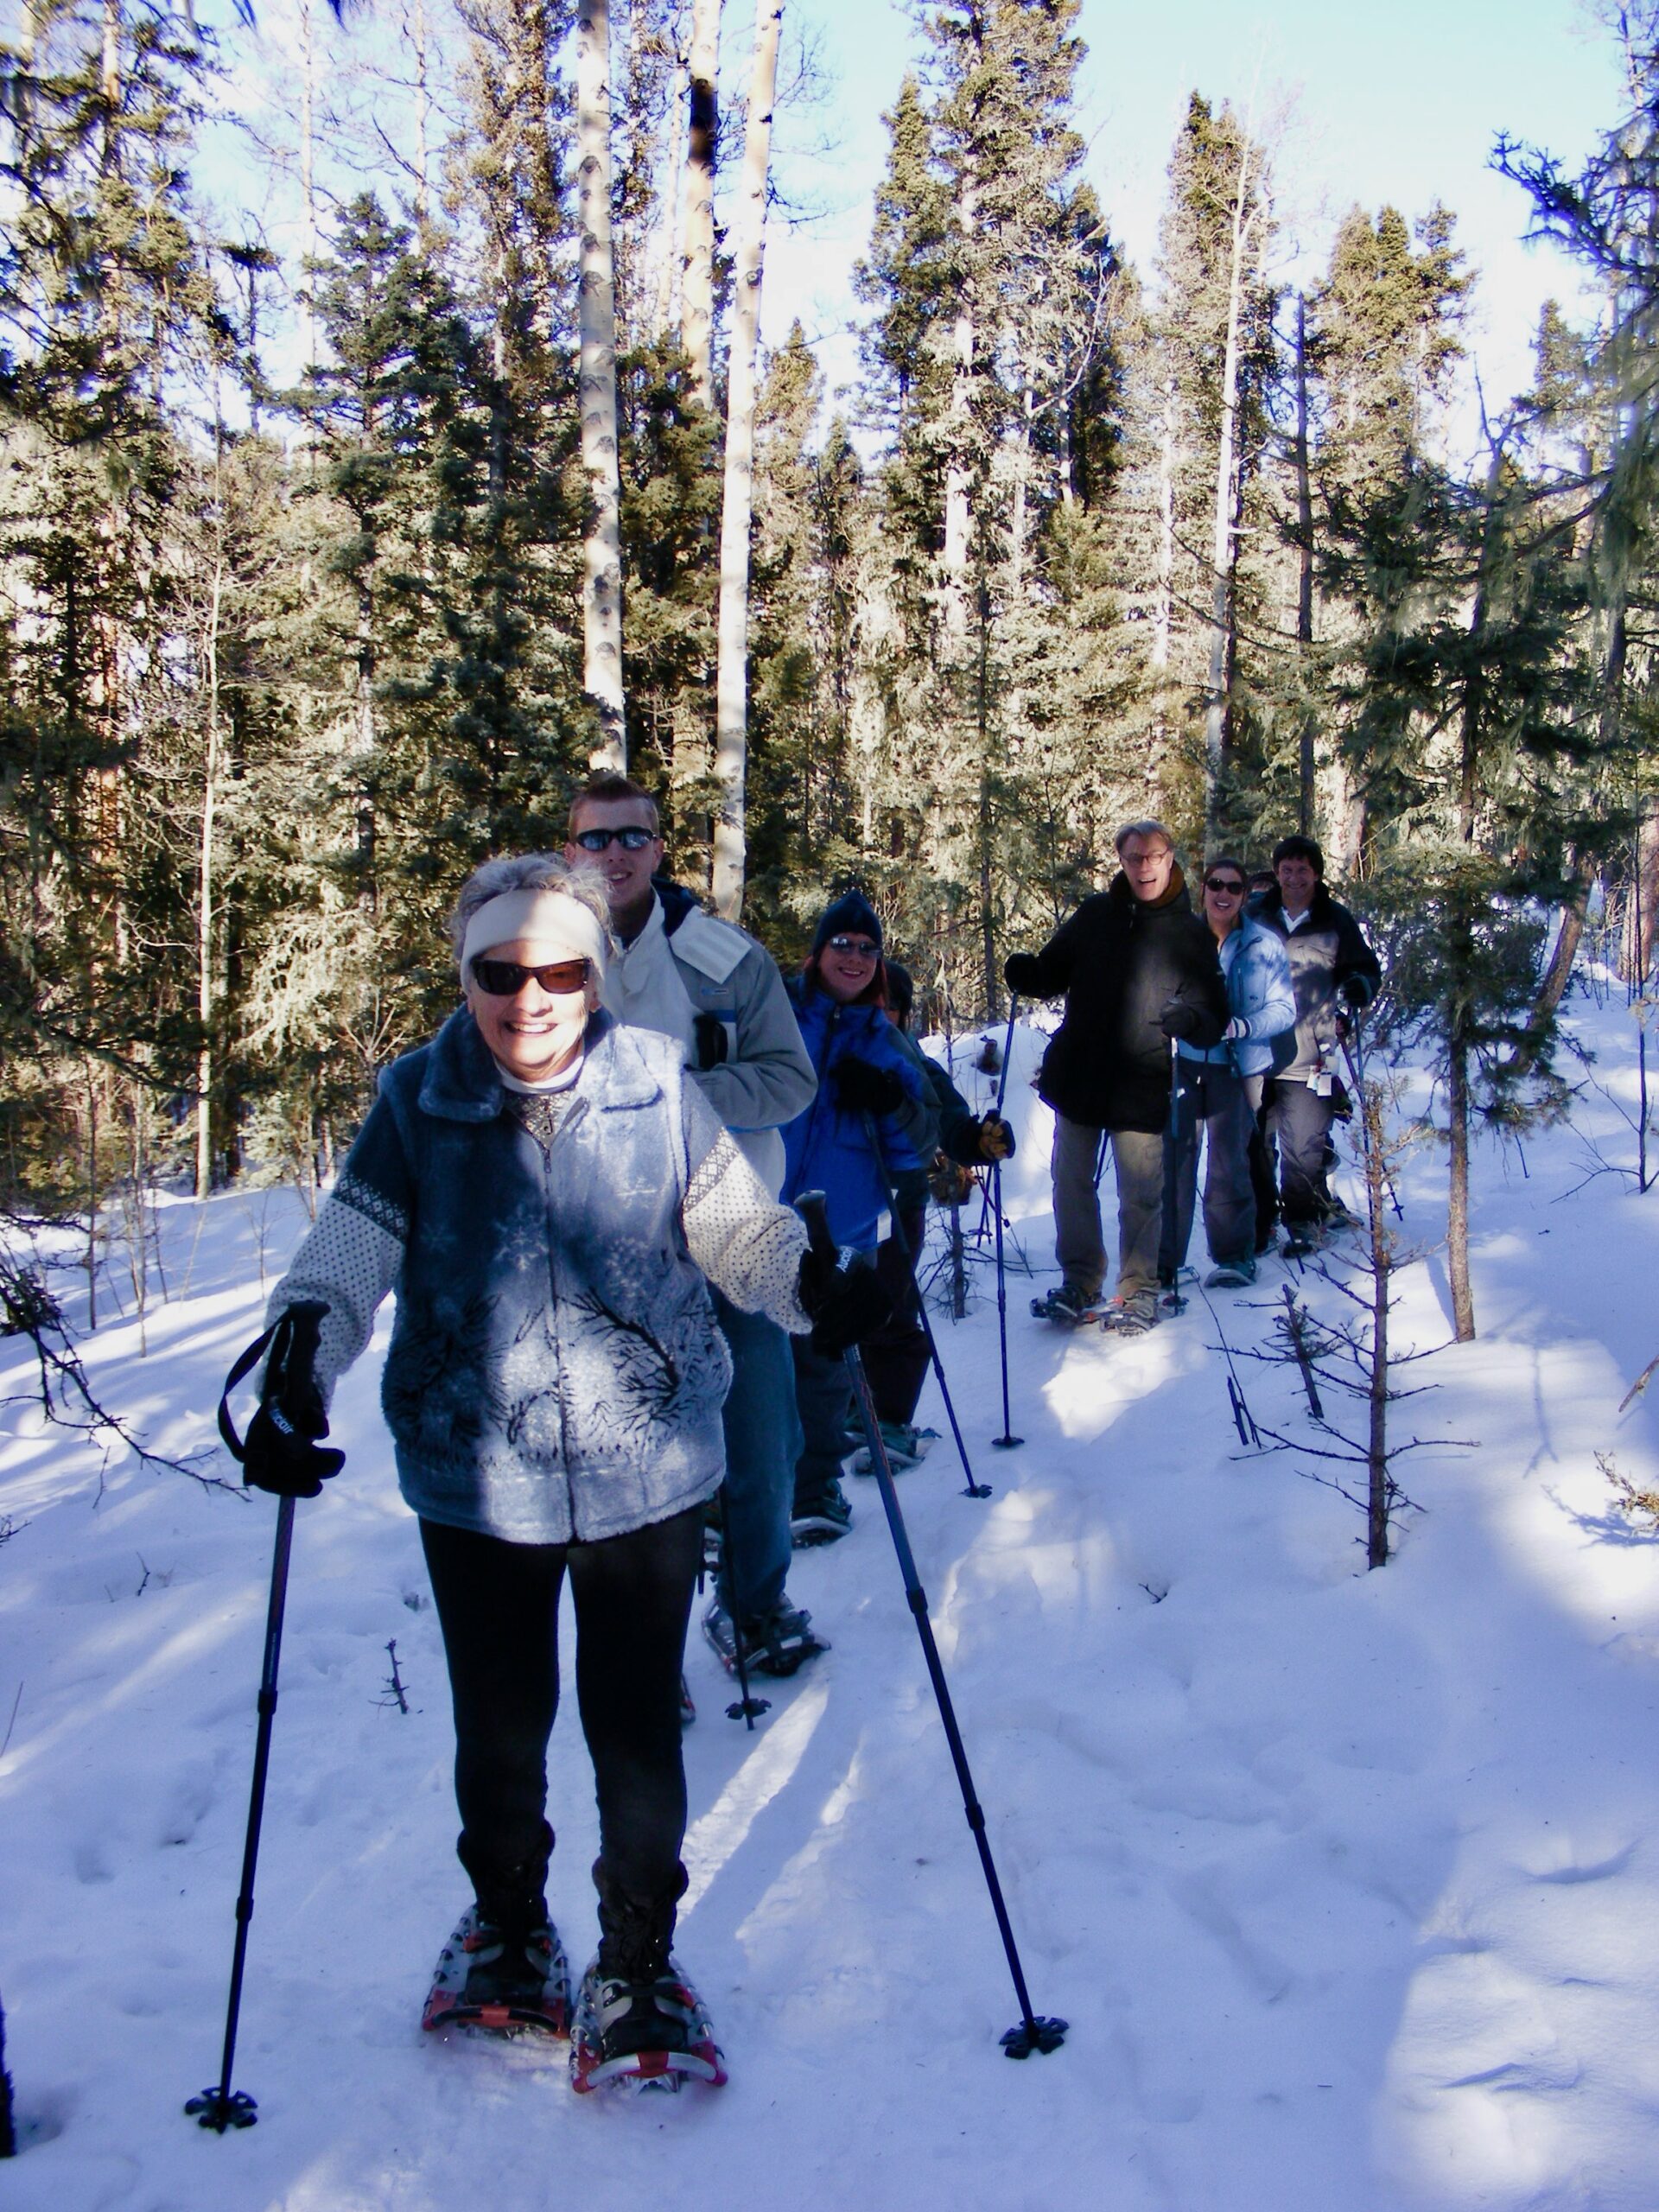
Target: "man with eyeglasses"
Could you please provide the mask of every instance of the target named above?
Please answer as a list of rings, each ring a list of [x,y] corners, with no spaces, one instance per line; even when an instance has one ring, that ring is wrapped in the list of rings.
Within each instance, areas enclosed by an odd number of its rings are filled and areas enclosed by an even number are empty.
[[[1118,1193],[1119,1264],[1116,1293],[1102,1318],[1107,1328],[1137,1333],[1157,1321],[1173,1039],[1207,1047],[1219,1042],[1230,1015],[1214,939],[1192,909],[1170,832],[1160,821],[1126,823],[1115,840],[1122,870],[1106,892],[1086,899],[1039,953],[1010,955],[1004,971],[1010,989],[1028,999],[1065,995],[1065,1018],[1045,1053],[1038,1089],[1057,1116],[1052,1166],[1057,1255],[1065,1280],[1043,1308],[1050,1318],[1074,1320],[1088,1317],[1100,1298],[1106,1267],[1096,1179],[1103,1145],[1111,1145]]]
[[[607,1004],[623,1024],[664,1032],[683,1044],[687,1069],[773,1198],[783,1182],[784,1149],[779,1130],[812,1102],[817,1084],[776,963],[752,935],[702,911],[690,892],[659,875],[664,851],[655,800],[632,779],[607,771],[591,777],[572,802],[565,857],[597,865],[606,883],[613,929],[623,949],[607,976]],[[734,1382],[725,1405],[726,1508],[730,1556],[723,1559],[703,1630],[725,1665],[734,1666],[739,1633],[750,1666],[780,1676],[791,1674],[825,1647],[786,1595],[795,1465],[801,1444],[789,1338],[764,1315],[742,1313],[715,1291],[716,1313],[733,1358]]]

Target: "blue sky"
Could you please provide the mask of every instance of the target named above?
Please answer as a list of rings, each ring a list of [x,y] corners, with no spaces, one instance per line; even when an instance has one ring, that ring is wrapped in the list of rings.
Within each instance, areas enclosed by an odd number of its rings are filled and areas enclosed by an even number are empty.
[[[1521,244],[1529,213],[1522,193],[1490,170],[1491,143],[1501,130],[1576,162],[1618,114],[1620,80],[1615,46],[1578,0],[1392,0],[1361,8],[1351,0],[1284,0],[1257,9],[1219,0],[1163,0],[1153,8],[1085,0],[1080,28],[1090,51],[1080,83],[1080,126],[1090,141],[1089,168],[1118,237],[1143,270],[1151,264],[1168,152],[1191,89],[1282,121],[1276,166],[1287,276],[1318,272],[1335,222],[1354,200],[1373,209],[1389,200],[1414,218],[1440,197],[1458,213],[1459,239],[1480,275],[1470,340],[1494,408],[1529,380],[1530,334],[1545,296],[1573,297],[1576,276],[1550,249]],[[792,229],[776,225],[769,241],[764,322],[774,343],[795,313],[819,336],[831,385],[853,374],[856,353],[842,332],[854,312],[846,275],[868,236],[870,198],[886,156],[880,119],[917,46],[910,10],[886,0],[791,0],[785,39],[816,38],[834,76],[833,89],[819,114],[779,113],[779,177],[785,191],[827,208],[822,219]],[[740,51],[748,38],[747,16],[733,11],[728,47]],[[1464,408],[1454,434],[1472,437],[1472,409]],[[807,147],[815,134],[833,139],[827,153]]]

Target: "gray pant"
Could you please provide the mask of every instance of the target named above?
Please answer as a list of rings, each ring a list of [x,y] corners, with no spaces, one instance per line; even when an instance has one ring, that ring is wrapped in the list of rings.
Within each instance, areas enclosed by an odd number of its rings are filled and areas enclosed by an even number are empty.
[[[1164,1179],[1163,1134],[1131,1131],[1104,1132],[1057,1114],[1052,1166],[1057,1258],[1066,1283],[1095,1298],[1103,1285],[1107,1268],[1095,1173],[1103,1136],[1111,1146],[1118,1196],[1119,1261],[1116,1293],[1124,1297],[1157,1289]]]
[[[1268,1132],[1276,1140],[1280,1166],[1281,1211],[1287,1225],[1301,1226],[1324,1219],[1332,1201],[1326,1179],[1325,1148],[1334,1116],[1333,1101],[1313,1091],[1306,1082],[1280,1077],[1268,1116]]]
[[[1249,1141],[1255,1123],[1246,1082],[1228,1065],[1183,1059],[1179,1062],[1181,1085],[1176,1107],[1175,1208],[1165,1244],[1164,1272],[1171,1281],[1185,1259],[1195,1212],[1200,1135],[1207,1145],[1203,1207],[1205,1235],[1213,1263],[1249,1262],[1255,1251],[1255,1203],[1249,1164]]]

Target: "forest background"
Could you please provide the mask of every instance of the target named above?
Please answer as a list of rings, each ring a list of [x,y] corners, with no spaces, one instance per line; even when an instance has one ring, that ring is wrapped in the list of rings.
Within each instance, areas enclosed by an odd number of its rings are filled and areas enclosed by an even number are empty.
[[[1105,879],[1116,824],[1146,811],[1257,860],[1286,827],[1312,828],[1389,950],[1391,1024],[1430,1043],[1456,1157],[1459,1132],[1560,1110],[1554,1013],[1586,922],[1615,916],[1633,977],[1649,971],[1656,879],[1652,641],[1659,6],[1403,10],[1390,20],[1402,165],[1394,203],[1376,188],[1382,86],[1358,37],[1288,5],[1253,47],[1193,6],[1156,31],[1092,0],[952,0],[912,13],[680,0],[392,0],[336,18],[323,0],[195,10],[154,0],[22,0],[0,51],[0,1170],[12,1213],[137,1205],[157,1173],[292,1177],[314,1193],[388,1058],[429,1035],[454,1000],[441,923],[460,880],[488,852],[562,843],[568,797],[594,762],[623,763],[661,796],[673,872],[794,961],[826,896],[861,881],[917,976],[928,1026],[950,1030],[1001,1012],[1000,965]],[[1492,264],[1485,296],[1435,170],[1439,116]],[[1504,105],[1519,67],[1552,97]],[[1550,290],[1517,257],[1535,232]],[[1311,73],[1319,110],[1279,87]]]

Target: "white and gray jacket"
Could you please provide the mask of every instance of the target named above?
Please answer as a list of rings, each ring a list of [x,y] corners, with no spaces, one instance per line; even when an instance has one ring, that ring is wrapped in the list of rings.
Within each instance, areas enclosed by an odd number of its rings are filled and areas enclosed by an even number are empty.
[[[433,1041],[391,1065],[334,1190],[270,1303],[270,1318],[303,1299],[327,1303],[317,1368],[324,1394],[367,1344],[378,1306],[394,1289],[398,1307],[381,1392],[404,1499],[422,1517],[522,1543],[597,1540],[668,1517],[712,1496],[724,1471],[721,1411],[732,1371],[704,1277],[739,1306],[804,1334],[810,1326],[796,1294],[806,1230],[795,1214],[773,1203],[683,1067],[679,1046],[660,1035],[623,1028],[602,1010],[589,1020],[580,1073],[565,1091],[522,1094],[506,1090],[469,1010],[459,1009]]]

